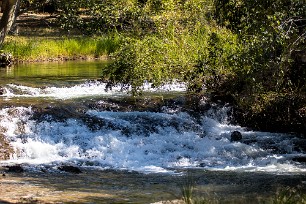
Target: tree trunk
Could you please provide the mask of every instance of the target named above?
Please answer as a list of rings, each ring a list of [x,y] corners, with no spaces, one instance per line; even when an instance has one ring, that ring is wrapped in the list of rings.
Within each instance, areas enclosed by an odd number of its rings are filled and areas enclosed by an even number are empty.
[[[17,29],[16,24],[17,17],[19,16],[20,12],[20,1],[22,0],[16,0],[16,2],[13,7],[13,12],[12,10],[13,14],[11,16],[10,14],[10,19],[8,24],[8,28],[7,29],[9,33],[13,33],[15,34]]]
[[[2,2],[2,6],[3,14],[0,21],[0,47],[2,47],[4,40],[14,21],[15,21],[17,12],[17,8],[20,2],[20,0],[3,0]]]

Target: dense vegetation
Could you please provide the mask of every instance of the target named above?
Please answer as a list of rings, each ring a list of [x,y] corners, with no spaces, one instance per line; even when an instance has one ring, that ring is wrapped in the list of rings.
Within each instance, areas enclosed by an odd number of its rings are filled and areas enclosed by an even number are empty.
[[[279,130],[284,126],[284,131],[288,130],[305,132],[305,127],[303,124],[305,120],[305,104],[306,54],[306,14],[305,1],[298,0],[284,1],[219,1],[215,0],[214,4],[216,9],[215,15],[217,23],[228,28],[234,33],[238,34],[239,40],[243,47],[242,51],[239,55],[234,80],[238,82],[234,86],[222,86],[235,100],[246,115],[244,118],[247,122],[257,121],[257,125],[262,128],[271,129],[271,126]]]
[[[22,6],[37,11],[47,11],[56,17],[56,22],[63,29],[69,31],[76,31],[83,35],[90,36],[97,36],[114,33],[120,41],[120,46],[114,42],[115,48],[108,52],[114,60],[103,72],[103,77],[109,80],[111,85],[118,83],[132,85],[135,94],[140,93],[143,82],[147,81],[151,82],[156,86],[175,80],[187,82],[189,91],[200,95],[209,94],[213,100],[219,100],[230,103],[236,108],[237,122],[246,124],[263,129],[270,129],[274,127],[278,130],[289,131],[296,131],[305,133],[306,109],[306,13],[305,0],[257,0],[253,1],[241,0],[105,0],[81,0],[77,1],[65,0],[28,0],[24,0]]]

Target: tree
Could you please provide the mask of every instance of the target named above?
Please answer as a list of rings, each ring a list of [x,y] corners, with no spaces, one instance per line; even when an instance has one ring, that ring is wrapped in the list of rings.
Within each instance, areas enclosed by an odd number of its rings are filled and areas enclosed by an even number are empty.
[[[306,13],[305,0],[256,0],[252,1],[244,0],[214,0],[215,12],[215,18],[219,25],[225,26],[234,32],[237,33],[245,49],[245,53],[240,57],[241,67],[247,67],[246,74],[241,77],[245,79],[252,78],[256,86],[260,83],[264,91],[270,91],[291,90],[302,91],[306,90],[306,72],[304,68],[306,52],[305,48],[306,44]],[[267,76],[271,77],[267,81]]]
[[[3,14],[0,20],[0,45],[1,47],[3,43],[5,38],[11,27],[16,19],[16,18],[20,3],[20,0],[3,0],[1,9],[3,12]]]

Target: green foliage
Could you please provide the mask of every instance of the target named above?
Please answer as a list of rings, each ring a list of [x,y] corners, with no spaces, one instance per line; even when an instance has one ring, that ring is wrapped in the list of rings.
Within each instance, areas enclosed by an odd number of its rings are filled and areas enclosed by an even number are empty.
[[[143,10],[153,22],[156,27],[154,33],[149,33],[144,36],[141,35],[128,38],[118,51],[113,57],[114,61],[108,68],[104,70],[104,77],[108,78],[112,83],[120,83],[132,85],[134,94],[139,91],[139,87],[146,81],[151,82],[156,86],[173,80],[186,81],[189,85],[191,91],[197,91],[202,90],[203,84],[207,82],[218,74],[225,75],[229,74],[233,68],[233,63],[236,63],[235,57],[239,49],[237,37],[226,29],[218,27],[213,24],[209,25],[211,6],[210,1],[196,0],[176,1],[171,1],[148,1],[143,6]],[[153,5],[159,8],[153,7]]]
[[[241,72],[241,68],[237,66],[237,57],[240,52],[240,45],[237,39],[237,36],[232,34],[228,31],[224,29],[215,29],[205,33],[206,39],[205,46],[197,53],[201,53],[197,57],[196,63],[191,70],[191,72],[188,76],[190,77],[189,82],[189,90],[197,92],[202,91],[205,84],[205,89],[209,91],[218,90],[223,88],[220,87],[226,79],[232,79],[232,76]]]
[[[20,8],[19,14],[26,12],[42,12],[46,13],[55,14],[60,11],[58,9],[58,8],[61,3],[61,1],[55,0],[20,0]]]
[[[107,67],[104,71],[104,76],[108,76],[109,80],[113,83],[122,83],[128,85],[132,85],[134,93],[136,93],[145,81],[153,83],[153,86],[158,86],[166,82],[176,79],[178,80],[182,78],[182,74],[185,70],[186,66],[188,66],[190,59],[187,58],[185,51],[186,51],[185,47],[178,47],[176,43],[174,44],[170,41],[159,38],[155,36],[148,36],[140,39],[127,38],[125,42],[114,56],[114,62]],[[188,45],[180,45],[184,46]]]
[[[121,30],[128,29],[132,28],[136,22],[139,15],[139,8],[136,0],[119,0],[115,1],[109,0],[82,0],[76,1],[66,0],[62,0],[57,4],[59,12],[58,21],[62,28],[68,30],[77,29],[86,34],[100,33],[113,29]]]
[[[109,55],[113,53],[117,50],[119,49],[122,40],[122,36],[121,36],[117,33],[112,34],[112,33],[105,35],[96,39],[97,40],[96,43],[95,55],[98,56],[105,55],[105,54]]]
[[[109,80],[113,83],[122,83],[127,85],[131,85],[134,93],[138,92],[140,87],[142,86],[145,81],[151,82],[155,85],[160,85],[162,82],[176,78],[171,72],[174,71],[164,63],[165,58],[163,53],[167,52],[166,51],[165,43],[161,40],[153,36],[152,37],[148,37],[141,40],[127,38],[119,51],[115,54],[114,58],[114,62],[107,67],[103,72],[104,77],[108,76]]]
[[[228,61],[230,69],[230,74],[226,77],[217,73],[217,78],[223,79],[218,81],[211,79],[209,84],[215,84],[215,86],[210,86],[212,92],[217,93],[217,95],[230,96],[239,110],[245,111],[237,117],[240,124],[251,126],[269,131],[275,131],[274,126],[285,131],[300,131],[304,128],[303,123],[305,116],[298,114],[300,109],[305,106],[306,76],[306,13],[305,0],[278,0],[274,1],[270,0],[258,0],[254,1],[240,0],[214,0],[214,17],[218,25],[228,28],[237,35],[237,41],[241,48],[233,56],[234,61]]]
[[[306,88],[301,79],[306,77],[305,72],[297,66],[296,61],[298,60],[294,54],[297,51],[301,51],[302,55],[306,53],[305,49],[306,37],[306,9],[304,0],[288,0],[284,1],[280,0],[274,1],[270,0],[266,1],[226,0],[228,1],[214,0],[215,12],[215,18],[219,24],[227,27],[238,34],[244,49],[239,58],[240,67],[248,67],[245,73],[241,76],[247,80],[251,79],[255,82],[252,90],[256,92],[275,91],[301,91]]]

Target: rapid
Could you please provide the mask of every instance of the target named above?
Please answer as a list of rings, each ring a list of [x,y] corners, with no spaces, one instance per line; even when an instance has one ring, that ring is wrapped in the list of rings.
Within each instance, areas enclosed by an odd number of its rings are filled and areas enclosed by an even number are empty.
[[[281,175],[305,175],[306,165],[303,160],[306,156],[305,139],[295,134],[274,133],[253,131],[230,123],[231,107],[226,106],[220,107],[213,104],[205,111],[198,113],[184,107],[186,99],[186,88],[184,84],[176,82],[157,88],[153,88],[147,83],[143,84],[144,93],[141,100],[137,101],[131,96],[129,87],[123,89],[121,85],[109,88],[105,82],[99,80],[100,71],[105,64],[98,62],[69,63],[46,65],[47,64],[28,65],[12,68],[1,68],[0,123],[0,133],[10,145],[12,149],[7,160],[0,161],[0,166],[15,165],[22,165],[25,170],[31,172],[59,172],[58,167],[62,165],[76,166],[89,171],[94,170],[102,171],[106,170],[136,172],[143,174],[159,174],[180,175],[187,170],[203,170],[203,172],[237,172],[244,173],[248,172]],[[239,131],[243,138],[239,141],[231,141],[231,134],[235,131]],[[203,97],[200,105],[205,106],[207,102]]]

